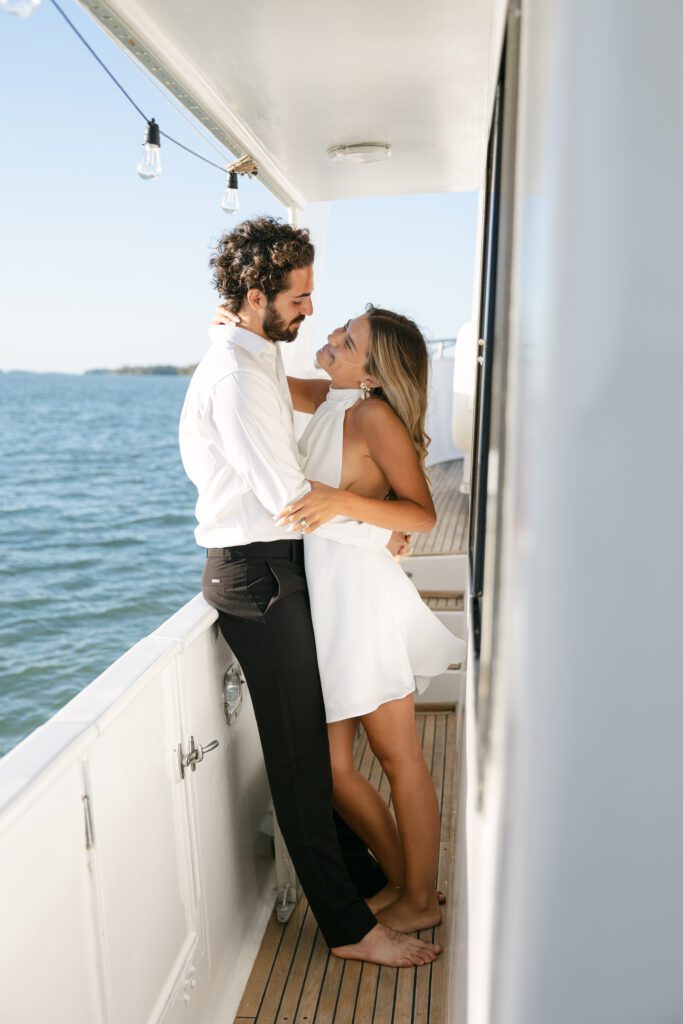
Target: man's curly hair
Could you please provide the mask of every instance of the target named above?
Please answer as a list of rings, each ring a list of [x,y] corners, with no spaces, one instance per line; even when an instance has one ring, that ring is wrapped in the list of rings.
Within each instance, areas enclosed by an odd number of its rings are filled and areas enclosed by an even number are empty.
[[[241,222],[235,229],[221,237],[209,263],[214,273],[214,284],[224,303],[234,313],[238,312],[249,288],[259,288],[270,302],[284,287],[287,276],[293,270],[306,267],[313,263],[315,251],[307,229],[296,228],[268,215]]]

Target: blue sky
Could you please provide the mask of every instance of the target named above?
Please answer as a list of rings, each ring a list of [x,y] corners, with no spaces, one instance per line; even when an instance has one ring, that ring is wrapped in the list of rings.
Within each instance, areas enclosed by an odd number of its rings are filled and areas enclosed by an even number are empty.
[[[224,187],[223,175],[168,143],[162,146],[164,174],[157,182],[142,182],[135,172],[145,124],[50,5],[46,0],[29,20],[0,14],[0,126],[3,154],[0,172],[0,368],[79,372],[87,368],[156,363],[186,364],[200,359],[208,344],[205,331],[216,299],[207,264],[214,241],[237,220],[224,214],[219,205]],[[464,193],[345,201],[332,204],[324,277],[316,282],[315,327],[322,334],[360,311],[368,300],[413,315],[431,338],[451,337],[470,315],[477,195]],[[218,163],[223,162],[209,143],[200,138],[172,103],[74,2],[61,0],[62,6],[148,116],[154,116],[163,129]],[[284,208],[255,180],[242,180],[240,218],[262,213],[284,216]]]

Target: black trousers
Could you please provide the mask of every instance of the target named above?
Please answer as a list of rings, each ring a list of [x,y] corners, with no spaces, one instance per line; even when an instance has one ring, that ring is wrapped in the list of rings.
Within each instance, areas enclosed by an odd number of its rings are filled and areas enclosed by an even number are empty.
[[[327,944],[335,946],[358,942],[377,922],[362,897],[371,895],[384,885],[387,878],[358,838],[333,811],[329,746],[304,567],[302,540],[285,540],[208,550],[201,588],[206,601],[219,611],[219,627],[242,667],[253,704],[278,823],[304,891]]]

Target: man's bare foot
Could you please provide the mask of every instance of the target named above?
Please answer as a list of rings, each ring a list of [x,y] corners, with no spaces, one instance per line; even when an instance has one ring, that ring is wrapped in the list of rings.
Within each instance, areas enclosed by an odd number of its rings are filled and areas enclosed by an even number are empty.
[[[411,932],[440,925],[442,917],[436,892],[426,905],[413,903],[405,894],[377,914],[378,920],[389,928],[402,932]]]
[[[378,923],[374,928],[363,937],[358,943],[332,948],[331,952],[337,957],[365,961],[393,967],[408,967],[427,964],[433,962],[441,951],[440,945],[426,942],[399,932]]]
[[[388,906],[400,897],[403,891],[401,887],[388,884],[374,895],[365,900],[369,908],[374,914]]]

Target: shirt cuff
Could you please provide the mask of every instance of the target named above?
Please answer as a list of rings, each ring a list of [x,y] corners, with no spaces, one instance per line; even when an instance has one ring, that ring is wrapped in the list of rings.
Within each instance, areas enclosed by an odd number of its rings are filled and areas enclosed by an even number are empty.
[[[372,531],[371,535],[376,542],[377,546],[386,547],[392,535],[392,530],[368,524],[369,528]]]

